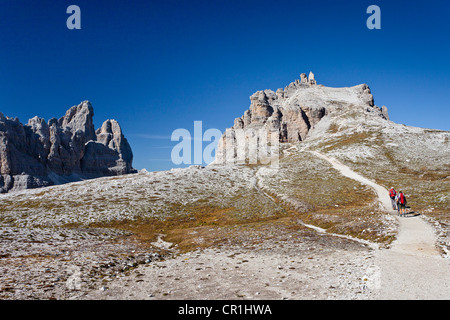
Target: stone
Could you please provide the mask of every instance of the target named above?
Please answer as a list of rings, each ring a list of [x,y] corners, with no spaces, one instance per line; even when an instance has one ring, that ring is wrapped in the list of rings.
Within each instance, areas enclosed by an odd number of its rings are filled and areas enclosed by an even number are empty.
[[[382,117],[387,118],[387,108],[383,107],[384,112],[374,105],[373,96],[367,84],[362,84],[352,87],[334,88],[317,85],[314,74],[310,72],[307,78],[305,73],[300,74],[300,78],[291,83],[283,89],[279,89],[275,92],[267,89],[257,92],[250,96],[250,108],[245,111],[243,116],[234,120],[234,126],[228,129],[219,141],[214,164],[233,163],[254,163],[247,160],[254,159],[255,155],[264,154],[264,147],[268,150],[267,154],[277,154],[268,145],[275,141],[282,143],[297,143],[305,140],[318,123],[327,115],[336,110],[341,110],[351,105],[361,105]],[[263,146],[264,142],[267,146]]]
[[[132,173],[137,172],[132,167],[133,153],[117,121],[113,120],[106,120],[101,128],[96,131],[93,122],[94,111],[90,101],[84,101],[78,105],[71,107],[61,119],[52,118],[47,122],[43,119],[36,116],[28,121],[26,125],[21,124],[17,118],[6,117],[0,113],[0,192],[4,192],[42,187],[89,178]]]
[[[86,145],[86,153],[81,164],[82,170],[84,173],[96,175],[99,171],[104,175],[119,175],[133,172],[133,168],[131,167],[133,156],[131,148],[123,134],[119,123],[115,120],[106,120],[103,124],[96,132],[97,141],[91,140]]]
[[[301,73],[300,76],[300,80],[302,81],[299,81],[303,84],[308,84],[308,79],[305,73]]]
[[[308,81],[310,85],[315,85],[316,83],[315,77],[313,73],[311,72],[310,72],[308,77]]]
[[[381,109],[381,112],[385,119],[388,120],[389,120],[388,109],[384,104]]]

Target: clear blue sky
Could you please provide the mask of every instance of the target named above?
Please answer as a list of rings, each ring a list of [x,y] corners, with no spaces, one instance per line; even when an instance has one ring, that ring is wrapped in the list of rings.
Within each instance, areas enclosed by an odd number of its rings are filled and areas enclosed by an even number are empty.
[[[450,130],[450,40],[450,0],[413,1],[322,1],[177,0],[151,1],[99,0],[48,0],[42,1],[0,0],[0,111],[9,116],[17,116],[23,122],[36,115],[48,119],[62,116],[68,108],[89,99],[94,107],[96,128],[109,117],[118,120],[134,151],[134,167],[138,169],[165,170],[174,166],[170,160],[171,148],[177,143],[169,141],[172,131],[180,127],[193,131],[194,120],[203,120],[203,129],[216,128],[223,131],[250,106],[249,96],[257,90],[281,88],[298,78],[300,73],[313,71],[319,83],[329,86],[349,86],[366,83],[370,86],[377,106],[387,105],[392,121],[414,126]],[[68,30],[66,8],[73,3],[81,8],[81,30]],[[368,30],[366,8],[374,3],[381,8],[381,30]]]

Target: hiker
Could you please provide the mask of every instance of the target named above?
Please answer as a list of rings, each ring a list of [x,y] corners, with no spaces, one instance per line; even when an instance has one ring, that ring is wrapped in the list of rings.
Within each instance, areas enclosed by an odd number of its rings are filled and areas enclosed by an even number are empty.
[[[393,210],[394,210],[398,209],[396,207],[396,203],[395,199],[397,194],[396,189],[395,191],[394,187],[390,187],[392,188],[389,191],[389,195],[391,199],[391,202]]]
[[[400,216],[400,212],[399,199],[399,193],[397,193],[395,197],[395,201],[394,199],[397,209],[398,216],[399,214]]]
[[[406,198],[401,190],[399,193],[399,200],[400,212],[400,216],[402,216],[406,215],[406,206],[407,202]]]

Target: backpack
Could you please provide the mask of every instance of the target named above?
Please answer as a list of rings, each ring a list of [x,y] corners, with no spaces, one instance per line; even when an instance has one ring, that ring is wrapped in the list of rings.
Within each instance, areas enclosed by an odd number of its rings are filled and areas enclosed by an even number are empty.
[[[396,195],[396,193],[394,189],[391,189],[389,192],[391,198],[394,198]]]
[[[400,193],[399,201],[401,205],[402,203],[402,205],[406,204],[406,199],[403,193]]]

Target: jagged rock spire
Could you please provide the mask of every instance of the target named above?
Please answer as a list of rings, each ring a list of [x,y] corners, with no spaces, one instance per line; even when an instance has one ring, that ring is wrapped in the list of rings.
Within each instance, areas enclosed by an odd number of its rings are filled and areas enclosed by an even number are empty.
[[[59,120],[52,118],[46,123],[44,119],[37,117],[30,119],[26,125],[21,124],[18,119],[0,116],[0,192],[5,192],[51,185],[81,179],[136,172],[132,167],[132,151],[117,122],[109,119],[96,133],[93,122],[94,111],[90,101],[83,101],[78,105],[71,107]]]

